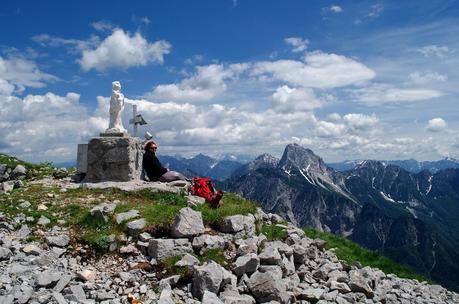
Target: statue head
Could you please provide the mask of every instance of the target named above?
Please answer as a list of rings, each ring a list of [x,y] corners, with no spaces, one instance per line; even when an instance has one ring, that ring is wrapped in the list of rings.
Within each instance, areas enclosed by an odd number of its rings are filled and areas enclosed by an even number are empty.
[[[119,81],[113,81],[112,84],[112,90],[116,91],[120,91],[121,89],[121,85]]]

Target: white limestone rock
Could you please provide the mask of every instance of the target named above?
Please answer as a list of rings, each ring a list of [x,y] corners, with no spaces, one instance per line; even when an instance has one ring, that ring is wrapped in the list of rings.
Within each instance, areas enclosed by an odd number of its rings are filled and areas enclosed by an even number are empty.
[[[260,263],[260,261],[257,255],[253,253],[247,255],[241,256],[237,258],[233,265],[234,266],[233,271],[237,276],[241,276],[246,273],[249,274],[254,273],[257,269]]]
[[[222,266],[213,261],[210,261],[205,264],[201,266],[196,266],[193,268],[192,285],[192,295],[201,300],[206,290],[214,293],[218,295],[223,279],[224,270]]]
[[[151,257],[160,262],[171,256],[181,256],[187,253],[193,253],[193,250],[191,244],[188,239],[151,239],[149,242],[148,253]]]
[[[186,208],[182,208],[176,216],[174,223],[171,229],[171,234],[175,237],[190,237],[204,233],[205,230],[202,218],[201,212],[195,211],[187,206]]]
[[[95,217],[103,219],[106,221],[112,216],[116,208],[117,204],[117,203],[113,202],[115,203],[102,203],[94,207],[90,210],[91,215]]]

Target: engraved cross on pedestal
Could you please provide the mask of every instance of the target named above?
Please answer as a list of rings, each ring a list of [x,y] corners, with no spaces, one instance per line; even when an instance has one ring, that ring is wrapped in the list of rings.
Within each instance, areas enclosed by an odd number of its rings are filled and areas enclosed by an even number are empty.
[[[147,124],[147,123],[142,116],[142,115],[137,113],[137,105],[133,105],[133,118],[129,120],[129,124],[133,124],[133,136],[136,137],[137,137],[138,125],[143,125]]]

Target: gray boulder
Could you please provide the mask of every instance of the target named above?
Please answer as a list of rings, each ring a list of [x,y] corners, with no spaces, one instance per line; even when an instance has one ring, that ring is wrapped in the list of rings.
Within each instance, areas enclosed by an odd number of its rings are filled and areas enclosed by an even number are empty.
[[[55,169],[54,168],[53,177],[57,179],[62,179],[68,177],[69,173],[69,171],[65,168],[64,167]]]
[[[223,300],[225,304],[255,304],[256,302],[254,298],[249,295],[245,294],[240,294],[237,292],[226,292],[226,291],[221,293],[220,298]]]
[[[193,253],[193,250],[191,244],[188,239],[152,239],[149,241],[148,252],[149,256],[155,259],[159,262],[164,260],[169,257],[174,256],[182,256],[188,253]]]
[[[52,222],[46,217],[42,215],[39,219],[38,218],[37,224],[41,226],[46,226]]]
[[[190,254],[185,254],[182,258],[182,259],[178,261],[175,265],[175,266],[182,267],[191,266],[196,265],[200,263],[198,259],[194,256]]]
[[[46,287],[46,288],[50,287],[56,283],[58,282],[62,275],[58,272],[52,271],[47,270],[47,271],[40,272],[36,274],[36,283],[38,287]]]
[[[146,226],[146,224],[147,224],[145,219],[142,218],[137,220],[132,221],[127,224],[127,233],[132,236],[134,236],[140,233]]]
[[[326,291],[324,289],[318,288],[309,287],[302,290],[300,295],[299,296],[300,299],[305,300],[312,302],[316,302],[320,300],[322,296]]]
[[[206,290],[203,295],[202,302],[202,304],[223,304],[225,303],[221,301],[215,293],[211,292]]]
[[[286,291],[286,287],[282,280],[274,280],[270,272],[264,272],[266,273],[259,272],[255,272],[250,278],[248,282],[248,287],[251,293],[255,298],[260,303],[272,301],[277,301],[285,304],[288,300],[289,296]]]
[[[129,210],[129,211],[117,214],[115,219],[117,224],[120,224],[126,221],[136,218],[140,216],[140,214],[138,210]]]
[[[5,171],[4,173],[0,173],[0,182],[3,182],[8,180],[9,178],[9,173]]]
[[[288,257],[292,255],[293,254],[293,250],[292,247],[281,241],[270,241],[272,242],[267,242],[265,243],[265,247],[266,249],[270,248],[274,248],[278,250],[278,251],[281,255],[285,255]]]
[[[64,234],[63,235],[55,236],[47,236],[46,239],[47,244],[51,246],[64,247],[65,247],[69,244],[70,240],[70,238],[68,235]]]
[[[369,298],[373,298],[374,294],[373,290],[370,286],[365,278],[360,272],[355,270],[351,270],[349,274],[349,280],[348,285],[352,292],[359,292],[363,293]]]
[[[5,164],[0,164],[0,176],[6,173],[7,173],[7,165]]]
[[[103,219],[106,221],[112,216],[116,208],[117,204],[115,203],[101,203],[90,210],[91,215],[95,217]]]
[[[219,227],[222,232],[229,233],[235,233],[244,230],[244,216],[242,215],[232,215],[234,216],[229,216],[224,218]]]
[[[346,293],[351,292],[351,290],[349,286],[345,283],[344,282],[330,281],[327,285],[331,291],[336,290],[340,293]]]
[[[23,247],[22,251],[27,254],[39,256],[42,251],[39,247],[33,244],[30,244]]]
[[[281,267],[276,265],[261,265],[258,267],[258,271],[261,272],[265,273],[266,272],[270,272],[273,279],[281,279],[283,276],[283,272]]]
[[[216,249],[221,248],[221,249],[225,248],[226,242],[224,238],[218,235],[212,235],[204,234],[193,238],[192,245],[194,249],[202,254],[207,250],[210,249]]]
[[[282,260],[282,258],[277,248],[271,247],[265,247],[261,254],[258,256],[260,260],[260,263],[264,265],[277,265],[281,264]]]
[[[6,193],[11,192],[14,188],[14,182],[12,181],[5,181],[0,184],[0,191],[2,191]]]
[[[210,261],[205,264],[201,266],[196,266],[193,268],[192,285],[192,295],[201,300],[206,290],[214,293],[218,294],[224,278],[224,270],[222,266],[213,261]]]
[[[198,196],[193,195],[189,195],[188,197],[187,195],[187,205],[190,207],[192,207],[204,204],[207,201],[203,198]]]
[[[24,179],[26,176],[26,168],[22,165],[17,165],[11,173],[10,175],[11,179]]]
[[[187,206],[186,208],[182,208],[176,216],[174,223],[171,230],[171,234],[175,237],[190,237],[204,233],[205,230],[202,218],[201,212],[195,211]]]
[[[305,248],[302,246],[298,244],[294,244],[292,247],[293,251],[294,261],[296,264],[303,264],[308,258],[307,252]]]
[[[12,255],[12,253],[9,248],[4,247],[0,247],[0,261],[9,259]]]
[[[241,256],[237,258],[233,265],[234,266],[233,271],[237,276],[241,276],[246,273],[250,274],[255,272],[257,269],[260,263],[260,261],[257,255],[253,253],[247,255]]]

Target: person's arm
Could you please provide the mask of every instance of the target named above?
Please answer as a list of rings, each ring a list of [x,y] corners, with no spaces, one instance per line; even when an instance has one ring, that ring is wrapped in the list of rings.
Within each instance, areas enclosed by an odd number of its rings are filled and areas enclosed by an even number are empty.
[[[163,167],[159,160],[156,156],[154,156],[155,162],[155,166],[159,173],[160,171],[161,175],[167,172],[168,170],[167,168]]]

